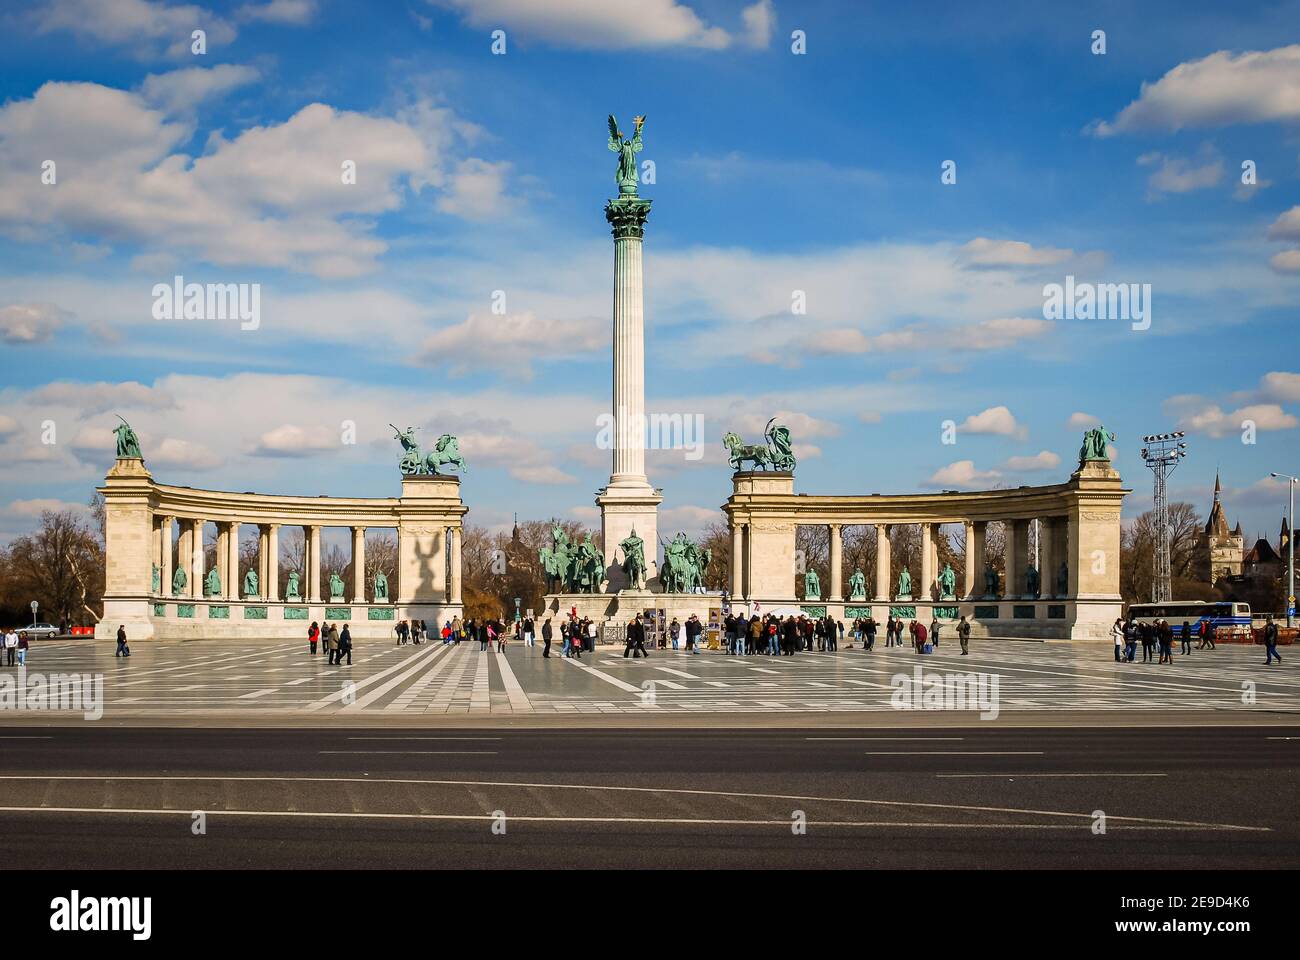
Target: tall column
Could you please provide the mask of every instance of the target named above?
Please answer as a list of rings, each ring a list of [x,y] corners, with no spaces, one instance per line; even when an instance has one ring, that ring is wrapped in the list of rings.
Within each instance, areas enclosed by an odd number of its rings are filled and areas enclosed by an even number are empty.
[[[1037,567],[1039,574],[1041,591],[1040,595],[1044,598],[1052,597],[1055,592],[1055,549],[1053,525],[1053,518],[1039,518],[1038,534],[1039,552]]]
[[[462,574],[461,565],[462,561],[461,550],[462,528],[455,527],[448,530],[450,562],[450,582],[451,604],[458,604],[462,603]]]
[[[931,522],[921,523],[921,556],[920,589],[914,593],[920,598],[926,600],[931,599],[931,587],[934,581],[936,574],[934,567],[935,546],[934,541],[934,526]]]
[[[156,567],[160,570],[159,592],[163,592],[161,575],[162,567],[162,516],[152,515],[151,520],[151,534],[150,557],[151,566],[150,575],[150,585],[152,594],[152,567]]]
[[[1027,571],[1028,531],[1029,521],[1021,519],[1005,521],[1005,550],[1004,554],[1005,582],[1002,596],[1008,598],[1018,598],[1026,592],[1025,576]]]
[[[733,520],[731,532],[731,558],[730,562],[731,584],[731,600],[738,601],[743,595],[743,567],[744,559],[743,555],[744,533],[743,525]]]
[[[892,597],[892,589],[890,583],[891,553],[891,544],[889,538],[890,525],[884,524],[876,524],[877,549],[876,556],[876,599],[888,602]]]
[[[966,546],[965,569],[963,596],[969,599],[983,594],[984,586],[983,576],[986,545],[986,521],[966,521]]]
[[[607,575],[612,591],[628,587],[620,562],[619,544],[634,532],[643,541],[648,580],[657,576],[657,508],[663,497],[651,486],[645,474],[644,327],[642,255],[644,226],[652,202],[637,196],[635,182],[620,183],[620,196],[607,202],[605,213],[614,237],[614,279],[612,331],[613,359],[612,379],[613,431],[612,469],[608,483],[595,500],[601,509],[601,545],[607,564]]]
[[[265,565],[267,569],[266,579],[262,591],[263,597],[270,601],[278,601],[278,532],[279,524],[268,524],[266,531],[266,543],[267,549]]]
[[[830,577],[829,576],[830,592],[827,599],[832,602],[841,602],[844,598],[842,579],[842,529],[840,524],[829,524],[829,533]]]
[[[204,521],[200,519],[191,520],[192,528],[192,554],[190,559],[191,571],[192,597],[203,597],[205,593],[205,556],[203,531],[204,533]]]
[[[309,556],[307,574],[307,589],[306,598],[308,602],[319,602],[321,598],[320,580],[321,568],[321,528],[316,525],[308,527],[308,552]]]
[[[352,531],[353,603],[360,604],[366,604],[365,565],[365,527],[353,526]]]
[[[228,524],[217,522],[217,535],[215,555],[215,563],[221,588],[218,599],[222,599],[228,596],[228,586],[229,582],[228,569],[229,550],[228,541],[229,530]]]
[[[227,579],[224,583],[227,598],[233,601],[240,600],[241,582],[239,535],[241,523],[237,521],[231,521],[228,526],[227,541]]]
[[[186,586],[178,595],[184,597],[193,597],[192,557],[193,551],[193,529],[192,522],[182,517],[179,522],[179,533],[175,561],[175,566],[186,574]]]
[[[172,596],[173,560],[173,552],[172,529],[173,517],[164,515],[161,519],[161,564],[161,593],[165,596]]]

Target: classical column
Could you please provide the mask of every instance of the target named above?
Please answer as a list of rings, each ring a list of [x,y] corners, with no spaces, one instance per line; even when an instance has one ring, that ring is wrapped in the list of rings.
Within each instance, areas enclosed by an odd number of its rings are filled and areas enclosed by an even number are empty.
[[[963,596],[968,599],[983,594],[983,584],[984,560],[986,548],[986,521],[969,521],[965,522],[966,536],[966,549],[964,587]]]
[[[731,558],[730,562],[731,584],[731,600],[738,601],[743,595],[743,552],[744,534],[743,525],[733,520],[731,534]]]
[[[157,567],[160,572],[160,589],[162,585],[161,573],[163,565],[162,560],[162,517],[154,515],[151,519],[150,580],[151,593],[155,593],[152,589],[152,567]]]
[[[877,545],[876,560],[876,599],[887,602],[892,599],[893,593],[890,582],[891,554],[891,545],[889,537],[890,525],[877,523],[876,528]]]
[[[1028,525],[1029,521],[1021,519],[1004,521],[1005,543],[1004,560],[1005,582],[1003,592],[1004,597],[1010,599],[1021,597],[1026,590],[1025,577],[1027,570]]]
[[[258,524],[258,599],[265,599],[267,595],[268,561],[268,534],[266,525]]]
[[[222,599],[228,595],[228,558],[229,554],[228,539],[228,524],[217,522],[217,535],[215,555],[215,563],[221,587],[221,592],[217,599]]]
[[[306,598],[308,602],[319,602],[321,598],[320,582],[321,538],[321,527],[314,525],[307,528],[308,532],[308,540],[307,589]]]
[[[1053,596],[1055,592],[1054,547],[1053,518],[1040,518],[1038,522],[1038,559],[1037,568],[1039,573],[1041,597],[1046,598]]]
[[[841,602],[844,598],[842,579],[842,529],[840,524],[829,524],[829,544],[830,568],[829,587],[830,591],[827,599],[832,602]]]
[[[921,524],[921,556],[920,589],[913,592],[921,599],[927,600],[931,599],[931,587],[935,579],[936,573],[934,567],[934,524],[926,522]]]
[[[192,595],[196,597],[203,597],[205,593],[205,557],[203,537],[204,523],[203,519],[193,519],[192,524],[192,540],[191,571]]]
[[[227,541],[227,578],[223,585],[229,600],[236,601],[240,599],[241,580],[239,536],[241,523],[237,521],[231,521],[228,526]]]
[[[365,563],[365,527],[353,526],[352,531],[353,600],[354,604],[366,604]]]
[[[173,560],[173,552],[172,529],[173,517],[164,515],[161,519],[161,564],[161,594],[165,596],[172,596]]]
[[[454,527],[448,531],[447,537],[450,541],[449,547],[450,561],[450,580],[451,604],[462,604],[461,538],[462,528]]]
[[[187,597],[193,597],[192,559],[193,551],[193,525],[187,519],[181,518],[179,522],[179,533],[175,563],[176,567],[185,573],[187,580],[185,588],[178,596]]]
[[[267,554],[266,559],[267,576],[262,591],[263,597],[270,601],[278,601],[278,532],[279,524],[268,524],[266,531]]]

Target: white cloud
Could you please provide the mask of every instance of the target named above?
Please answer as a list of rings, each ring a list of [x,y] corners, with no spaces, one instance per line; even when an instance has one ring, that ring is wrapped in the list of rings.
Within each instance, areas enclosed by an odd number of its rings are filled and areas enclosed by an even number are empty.
[[[1300,241],[1300,205],[1297,205],[1281,214],[1270,226],[1267,235],[1269,239],[1291,241]]]
[[[27,519],[35,519],[45,512],[58,512],[71,511],[80,515],[84,518],[89,518],[89,509],[86,504],[73,502],[52,498],[35,498],[31,499],[14,500],[0,508],[0,513],[8,517]]]
[[[500,28],[529,39],[536,39],[555,46],[594,49],[664,48],[677,46],[722,49],[730,45],[732,38],[724,29],[706,24],[692,9],[674,0],[639,0],[633,3],[604,0],[549,0],[545,4],[532,0],[430,0],[436,5],[459,12],[466,23],[477,28],[488,29]],[[747,13],[744,19],[748,39],[754,39],[764,27],[763,13]]]
[[[540,318],[529,311],[515,314],[499,315],[474,313],[463,322],[440,329],[427,338],[422,345],[418,359],[425,364],[448,367],[453,374],[461,375],[476,366],[512,370],[517,375],[531,378],[531,361],[543,354],[551,359],[592,352],[607,346],[609,334],[606,322],[593,319],[568,319]]]
[[[460,163],[453,172],[447,174],[444,184],[445,192],[438,202],[438,209],[466,220],[477,221],[499,217],[506,211],[508,204],[506,185],[512,164],[508,162],[493,163],[471,158]]]
[[[180,467],[192,470],[210,470],[223,464],[223,459],[203,445],[196,442],[170,437],[166,437],[151,445],[148,462],[155,467]],[[147,438],[142,438],[143,443]]]
[[[1002,474],[996,470],[980,471],[976,469],[972,460],[960,460],[939,469],[925,482],[925,486],[944,489],[972,489],[989,486],[1002,480]]]
[[[1276,272],[1282,274],[1300,273],[1300,249],[1291,249],[1274,254],[1269,260],[1270,267]]]
[[[1094,415],[1082,412],[1073,412],[1067,422],[1067,426],[1072,429],[1084,430],[1093,428],[1101,424],[1101,420]]]
[[[1144,154],[1138,158],[1138,164],[1144,166],[1158,165],[1148,180],[1148,198],[1154,198],[1166,193],[1185,193],[1214,186],[1222,179],[1224,172],[1224,161],[1211,150],[1202,152],[1199,162],[1190,158],[1170,156],[1155,152]]]
[[[0,413],[0,438],[6,438],[16,435],[21,429],[19,423],[14,417]]]
[[[1111,123],[1099,120],[1091,128],[1099,136],[1154,130],[1176,131],[1184,128],[1217,127],[1241,123],[1292,122],[1300,118],[1300,44],[1263,51],[1233,52],[1219,51],[1197,60],[1180,63],[1154,83],[1143,83],[1139,98],[1124,108]]]
[[[1029,472],[1051,470],[1059,466],[1061,459],[1055,452],[1044,450],[1033,456],[1015,456],[1008,459],[1003,465],[1003,469],[1013,472]]]
[[[222,64],[210,68],[200,67],[188,67],[160,74],[148,74],[141,86],[141,95],[148,104],[160,108],[169,116],[181,115],[193,110],[206,100],[221,96],[234,89],[256,82],[260,77],[259,71],[253,67],[230,64]]]
[[[236,16],[242,21],[259,21],[287,25],[304,25],[312,21],[318,11],[317,0],[271,0],[264,4],[247,4],[237,9]]]
[[[1261,379],[1260,389],[1263,395],[1274,399],[1280,402],[1295,402],[1300,403],[1300,373],[1280,371],[1275,371],[1265,374]]]
[[[757,49],[767,48],[775,31],[775,8],[772,0],[760,0],[743,9],[741,15],[743,28],[742,41],[746,46]]]
[[[977,237],[958,248],[958,259],[967,266],[978,268],[1029,267],[1058,264],[1073,257],[1074,251],[1068,248],[1035,247],[1023,241],[995,240],[983,237]]]
[[[668,540],[679,531],[686,533],[689,537],[696,538],[713,522],[722,520],[724,516],[718,508],[709,508],[693,505],[678,505],[662,508],[659,512],[658,528],[663,539]]]
[[[198,158],[174,151],[193,135],[191,121],[170,118],[140,95],[89,83],[48,82],[29,99],[11,101],[0,108],[0,227],[23,235],[69,234],[135,242],[149,252],[194,253],[219,266],[250,265],[312,273],[324,277],[353,277],[371,270],[387,245],[375,236],[373,217],[401,207],[413,189],[444,182],[448,142],[455,143],[461,128],[440,108],[409,106],[412,122],[339,110],[322,103],[308,104],[283,122],[248,128],[230,139],[215,132]],[[451,176],[458,208],[477,217],[489,214],[500,186],[496,168],[471,166]],[[240,74],[180,71],[153,80],[151,94],[172,106],[242,79]],[[58,185],[55,191],[25,172],[57,157]],[[344,162],[355,164],[356,183],[344,183]]]
[[[1178,421],[1177,430],[1200,433],[1217,438],[1244,431],[1246,421],[1252,421],[1257,431],[1273,431],[1294,428],[1298,422],[1296,417],[1287,413],[1278,404],[1260,404],[1245,406],[1226,413],[1218,405],[1212,404],[1188,412]]]
[[[1023,438],[1027,433],[1027,428],[1017,422],[1016,418],[1007,406],[996,406],[967,417],[957,428],[960,432],[974,434],[987,434],[1018,437]]]
[[[0,307],[0,341],[13,346],[47,342],[71,315],[50,303],[23,303]]]
[[[105,45],[127,48],[138,57],[146,58],[163,54],[177,58],[190,54],[192,32],[196,29],[205,30],[208,49],[234,41],[237,32],[231,24],[206,8],[192,4],[173,5],[149,0],[45,0],[33,15],[36,30],[40,33],[69,32],[85,40]]]
[[[294,424],[284,424],[262,434],[251,452],[257,456],[286,457],[302,457],[339,449],[341,433],[322,426],[317,426],[305,428]]]

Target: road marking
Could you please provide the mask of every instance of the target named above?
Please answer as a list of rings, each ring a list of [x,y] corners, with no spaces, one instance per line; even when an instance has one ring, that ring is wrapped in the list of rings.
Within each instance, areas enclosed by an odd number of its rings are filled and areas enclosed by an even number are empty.
[[[12,736],[6,735],[4,736],[0,736],[0,740],[47,740],[54,738],[51,736],[32,736],[14,735]]]
[[[1056,811],[1035,809],[931,802],[777,794],[680,788],[590,784],[563,784],[517,781],[476,781],[411,778],[155,775],[90,776],[86,775],[0,775],[0,781],[58,781],[135,782],[152,781],[337,783],[490,787],[643,793],[809,802],[843,803],[851,805],[899,807],[997,813],[1026,814],[1048,817],[1078,818],[1093,822],[1091,812]],[[1143,824],[1253,832],[1273,832],[1271,827],[1220,824],[1197,821],[1170,820],[1114,814],[1106,816],[1108,823],[1119,821]]]
[[[445,814],[311,811],[275,811],[229,809],[204,811],[208,816],[321,818],[326,819],[376,819],[474,822],[495,821],[501,818],[493,814]],[[729,826],[774,826],[789,829],[790,819],[756,820],[702,818],[600,817],[568,817],[512,815],[509,820],[515,823],[550,823]],[[1091,824],[950,823],[919,821],[822,821],[809,818],[808,823],[818,827],[894,828],[899,829],[1090,830]],[[161,808],[108,808],[0,806],[1,812],[152,815],[192,817],[192,812]],[[1112,823],[1116,818],[1108,818],[1108,827],[1113,829],[1174,832],[1240,830],[1269,830],[1264,828],[1200,825],[1180,826]]]
[[[934,775],[939,778],[1039,778],[1114,777],[1127,778],[1168,777],[1167,773],[1113,773],[1100,772],[1096,773],[1011,773],[1007,774],[977,773],[952,774],[938,773]]]
[[[562,658],[562,661],[601,679],[625,691],[637,693],[641,693],[641,688],[623,681],[593,667],[589,667],[574,658]]]
[[[240,696],[239,699],[249,700],[259,698],[269,694],[276,693],[279,688],[266,688],[245,694]]]
[[[964,737],[805,737],[805,741],[843,741],[847,742],[876,741],[922,741],[929,742],[952,741],[964,741]]]
[[[431,751],[409,750],[381,750],[377,751],[357,750],[337,750],[333,751],[318,751],[319,755],[353,754],[372,755],[496,755],[498,751]]]
[[[515,710],[533,711],[533,705],[518,680],[504,653],[497,653],[496,658],[502,684],[505,688],[511,708]]]
[[[691,679],[693,680],[700,679],[698,675],[683,671],[671,668],[656,666],[654,669],[685,679]]]
[[[348,741],[382,741],[386,742],[397,741],[501,741],[502,737],[434,737],[414,736],[408,737],[392,736],[390,737],[348,737]]]
[[[1043,751],[873,751],[863,754],[869,756],[972,756],[1043,755]]]
[[[356,699],[353,703],[344,705],[341,710],[356,712],[362,709],[402,683],[421,670],[448,648],[443,647],[423,651],[407,658],[380,672],[351,685],[351,692],[355,694],[362,688],[382,680],[396,673],[397,675],[387,680],[365,695]],[[335,702],[341,701],[350,689],[346,685],[338,692],[308,705],[307,710],[314,711]]]

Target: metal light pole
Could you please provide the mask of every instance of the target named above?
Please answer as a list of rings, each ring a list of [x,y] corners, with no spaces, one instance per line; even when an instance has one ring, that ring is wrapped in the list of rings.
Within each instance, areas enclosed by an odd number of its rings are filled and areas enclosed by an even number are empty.
[[[1294,544],[1295,531],[1294,510],[1294,496],[1295,486],[1298,481],[1294,476],[1272,472],[1271,477],[1288,480],[1289,503],[1288,516],[1288,580],[1287,603],[1287,628],[1294,627],[1295,591]]]
[[[1183,431],[1165,434],[1144,436],[1141,457],[1154,476],[1154,496],[1156,519],[1156,535],[1157,541],[1153,564],[1152,603],[1171,601],[1170,536],[1166,483],[1167,477],[1187,453]]]

